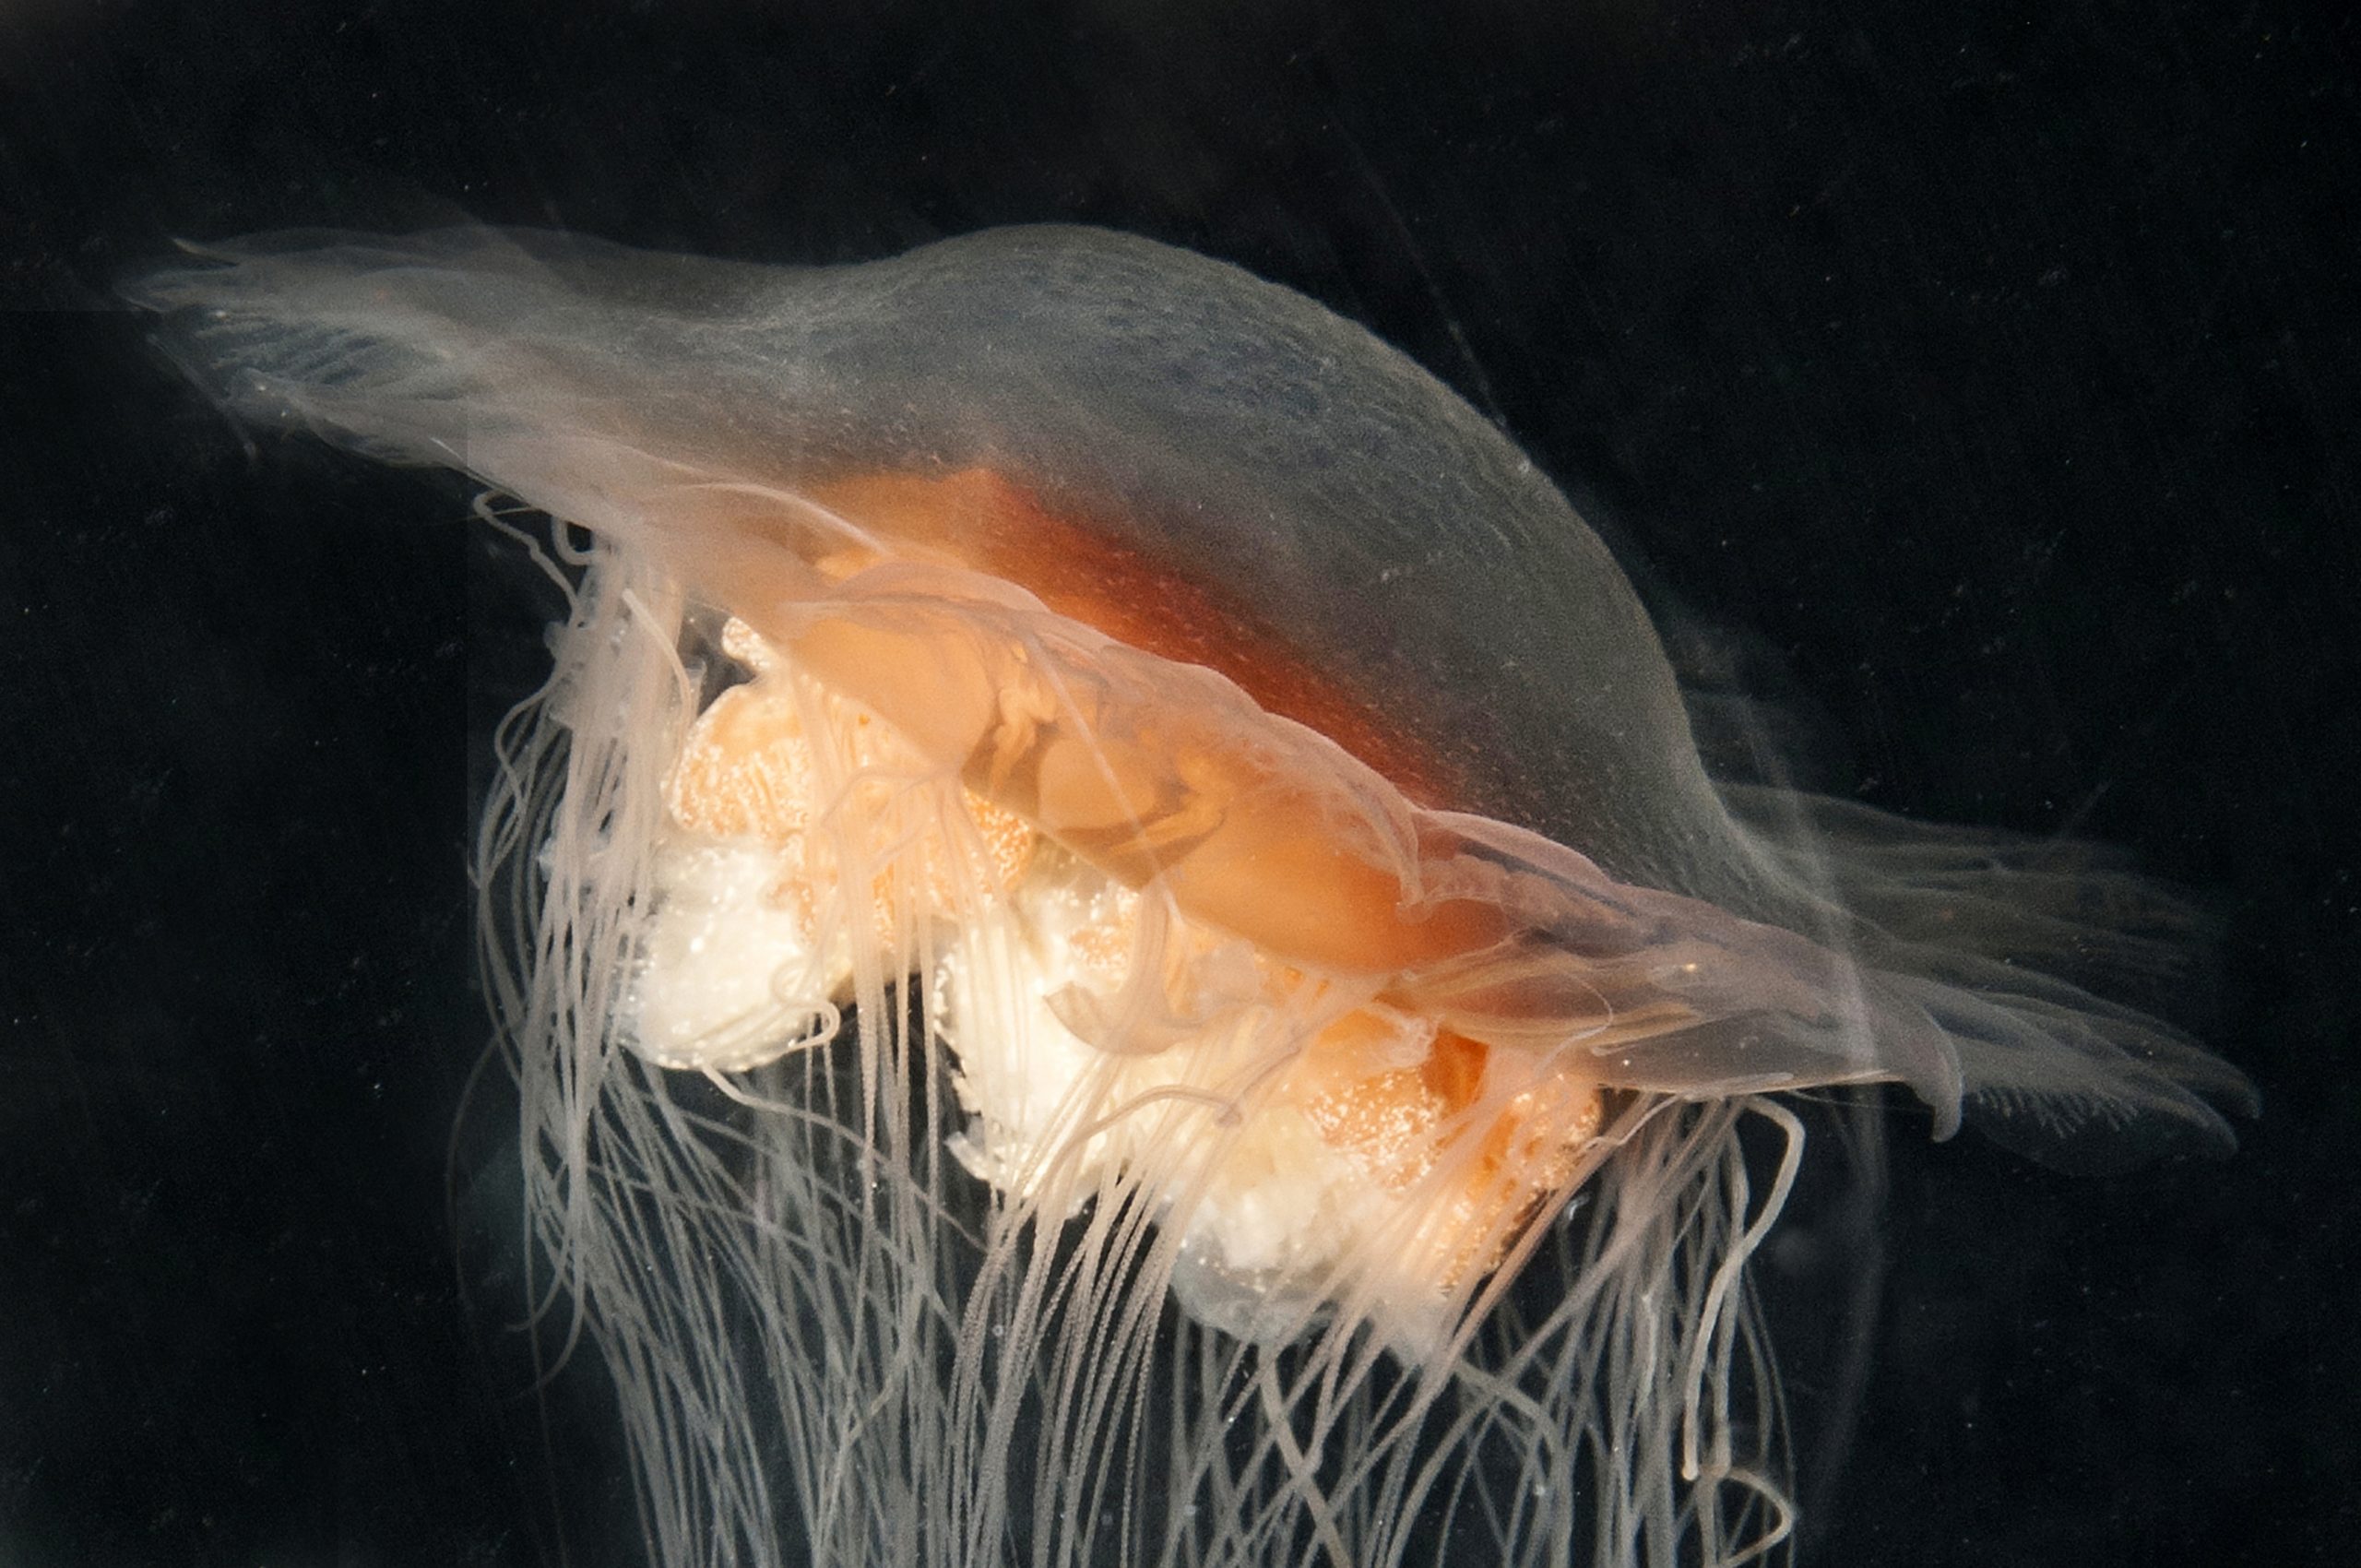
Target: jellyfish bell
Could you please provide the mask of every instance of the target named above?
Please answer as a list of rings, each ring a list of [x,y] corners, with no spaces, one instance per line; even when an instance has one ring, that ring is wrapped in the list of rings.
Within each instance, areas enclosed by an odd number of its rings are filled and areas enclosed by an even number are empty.
[[[1906,826],[1856,807],[1708,778],[1663,647],[1621,571],[1553,485],[1501,434],[1412,362],[1308,300],[1217,262],[1116,233],[1046,227],[991,232],[859,267],[791,269],[641,254],[569,236],[465,229],[401,238],[279,235],[212,247],[134,286],[184,365],[224,405],[393,460],[448,466],[559,522],[547,563],[571,598],[549,685],[509,719],[480,845],[487,955],[522,1111],[528,1199],[564,1320],[601,1350],[634,1445],[650,1556],[669,1562],[1746,1562],[1790,1537],[1780,1394],[1743,1271],[1793,1181],[1803,1134],[1784,1093],[1888,1081],[1907,1085],[1945,1135],[1964,1119],[2052,1160],[2225,1146],[2244,1081],[2166,1026],[2076,983],[2153,957],[2159,932],[2094,927],[2088,909],[2175,918],[2123,873],[2056,847]],[[1767,1162],[1741,1146],[1748,1123],[1773,1130]]]

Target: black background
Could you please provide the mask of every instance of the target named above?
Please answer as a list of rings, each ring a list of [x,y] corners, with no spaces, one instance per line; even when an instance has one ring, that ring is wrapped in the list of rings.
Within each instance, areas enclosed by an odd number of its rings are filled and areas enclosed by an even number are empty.
[[[2334,1560],[2361,1526],[2356,1336],[2355,796],[2361,148],[2353,21],[2327,3],[1836,0],[928,6],[178,6],[89,2],[0,10],[0,1564],[629,1562],[628,1489],[590,1376],[532,1396],[498,1234],[512,1224],[496,1097],[451,1136],[487,1028],[470,975],[469,756],[490,712],[531,675],[541,603],[465,513],[465,486],[230,428],[178,384],[107,289],[167,242],[295,223],[402,228],[466,215],[759,260],[853,260],[996,222],[1065,218],[1130,228],[1233,259],[1316,295],[1402,344],[1527,444],[1669,603],[1743,636],[1836,789],[1909,814],[2110,839],[2204,898],[2222,929],[2205,1032],[2265,1093],[2236,1159],[2070,1181],[1897,1116],[1882,1254],[1836,1262],[1884,1280],[1854,1443],[1809,1460],[1810,1561],[1833,1563],[2273,1563]],[[1796,1398],[1819,1427],[1841,1391],[1804,1365]],[[1806,1229],[1765,1263],[1774,1302],[1814,1241]]]

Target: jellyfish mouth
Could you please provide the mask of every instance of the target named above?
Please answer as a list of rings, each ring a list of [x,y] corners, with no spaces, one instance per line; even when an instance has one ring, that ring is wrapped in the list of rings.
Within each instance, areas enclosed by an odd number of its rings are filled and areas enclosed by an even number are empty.
[[[650,912],[624,989],[625,1042],[664,1069],[733,1074],[831,1041],[859,971],[914,978],[967,1122],[951,1150],[975,1179],[1056,1219],[1112,1191],[1146,1194],[1168,1231],[1174,1293],[1199,1318],[1245,1338],[1285,1339],[1345,1309],[1406,1347],[1431,1345],[1539,1210],[1572,1188],[1596,1156],[1602,1093],[1567,1062],[1486,1044],[1404,995],[1384,952],[1324,966],[1290,934],[1318,914],[1265,920],[1287,942],[1204,919],[1168,868],[1204,844],[1187,812],[1226,827],[1232,816],[1198,799],[1175,812],[1130,797],[1094,819],[1106,792],[1061,795],[1053,769],[943,768],[899,726],[828,683],[743,621],[729,622],[720,650],[750,677],[723,690],[694,721],[667,778]],[[1264,898],[1331,898],[1322,849],[1260,859]],[[1004,705],[1012,731],[1031,723],[1021,700]]]

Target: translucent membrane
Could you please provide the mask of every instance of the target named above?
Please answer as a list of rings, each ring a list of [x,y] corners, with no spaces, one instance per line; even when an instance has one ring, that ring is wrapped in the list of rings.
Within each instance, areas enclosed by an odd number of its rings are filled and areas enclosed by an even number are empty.
[[[864,267],[801,271],[635,254],[565,236],[459,231],[392,240],[301,234],[236,243],[136,285],[184,365],[226,405],[397,460],[450,465],[561,521],[556,576],[572,601],[549,686],[508,720],[480,848],[486,949],[521,1098],[528,1196],[558,1316],[604,1354],[635,1448],[651,1556],[668,1563],[1737,1562],[1780,1551],[1789,1534],[1780,1398],[1742,1271],[1794,1179],[1803,1130],[1774,1092],[1898,1079],[1949,1134],[1964,1115],[2041,1158],[2094,1164],[2230,1139],[2204,1096],[2243,1100],[2244,1082],[2161,1023],[2079,990],[2076,979],[2164,962],[2183,917],[2086,850],[1909,826],[1838,803],[1708,780],[1656,636],[1599,541],[1509,442],[1408,361],[1306,300],[1209,260],[1109,233],[1048,228],[986,233]],[[1751,1121],[1772,1134],[1751,1166],[1738,1134]]]

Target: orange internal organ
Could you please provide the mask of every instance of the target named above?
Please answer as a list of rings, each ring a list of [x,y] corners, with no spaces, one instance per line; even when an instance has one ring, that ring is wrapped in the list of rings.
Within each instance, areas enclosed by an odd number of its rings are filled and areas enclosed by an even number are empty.
[[[778,612],[800,598],[796,572],[835,583],[887,556],[984,573],[1029,590],[1055,613],[1175,665],[1219,671],[1265,712],[1296,721],[1364,763],[1410,802],[1446,804],[1459,795],[1453,770],[1270,629],[1086,519],[1065,516],[1003,475],[973,467],[932,476],[903,472],[849,474],[801,487],[806,498],[876,542],[848,549],[841,537],[813,538],[807,518],[746,519],[750,539],[769,539],[775,563],[745,550],[713,566],[720,597],[822,681],[888,719],[934,764],[959,769],[970,789],[1055,837],[1131,887],[1158,878],[1193,914],[1284,956],[1335,969],[1395,969],[1490,948],[1509,934],[1483,903],[1412,904],[1399,865],[1381,865],[1335,840],[1334,802],[1305,798],[1266,774],[1219,725],[1193,729],[1180,708],[1111,715],[1057,710],[1069,695],[1024,668],[1021,647],[980,648],[953,613],[931,628],[832,617],[794,630]],[[1014,723],[1012,696],[1028,690],[1039,702]],[[1124,744],[1116,718],[1136,731]]]

